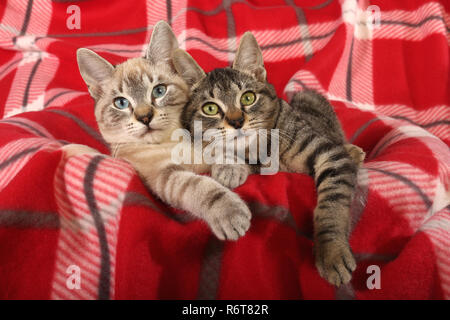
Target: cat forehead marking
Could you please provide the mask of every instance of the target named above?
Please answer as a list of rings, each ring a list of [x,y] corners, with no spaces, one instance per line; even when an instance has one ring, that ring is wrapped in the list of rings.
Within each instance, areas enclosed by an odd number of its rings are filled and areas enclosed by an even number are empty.
[[[129,60],[120,66],[121,69],[119,73],[118,85],[119,87],[125,89],[127,93],[137,100],[141,100],[145,98],[150,87],[153,80],[153,75],[154,71],[150,66],[148,62],[144,61],[144,59],[135,59]],[[123,84],[126,86],[123,88]]]

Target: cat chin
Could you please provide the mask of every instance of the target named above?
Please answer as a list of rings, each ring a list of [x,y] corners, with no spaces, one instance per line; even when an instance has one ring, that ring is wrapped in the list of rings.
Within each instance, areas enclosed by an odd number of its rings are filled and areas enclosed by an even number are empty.
[[[141,136],[140,140],[150,144],[155,144],[159,143],[164,142],[165,139],[167,135],[166,134],[163,130],[151,130],[147,132],[142,136]]]

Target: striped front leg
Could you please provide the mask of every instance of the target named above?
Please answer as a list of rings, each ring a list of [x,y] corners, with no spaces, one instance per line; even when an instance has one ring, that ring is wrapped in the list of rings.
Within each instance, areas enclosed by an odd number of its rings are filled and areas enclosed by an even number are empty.
[[[348,283],[351,279],[352,272],[356,269],[356,264],[348,242],[350,218],[350,206],[355,188],[357,171],[357,166],[343,145],[338,145],[316,135],[297,137],[291,147],[292,151],[285,152],[285,156],[282,160],[290,168],[297,172],[307,171],[314,179],[318,197],[317,205],[314,211],[314,249],[316,265],[321,276],[335,286]]]
[[[332,143],[324,141],[309,155],[306,161],[310,174],[314,177],[318,198],[317,205],[314,211],[314,248],[316,263],[320,275],[333,285],[337,286],[348,283],[351,279],[352,273],[357,266],[348,241],[350,221],[350,209],[356,182],[357,166],[343,146],[337,146]]]
[[[244,201],[238,195],[208,176],[202,176],[186,170],[182,166],[170,164],[162,168],[155,170],[150,165],[139,172],[153,192],[157,194],[163,201],[175,207],[186,211],[204,220],[208,224],[215,235],[222,240],[236,240],[245,234],[250,227],[251,213]]]

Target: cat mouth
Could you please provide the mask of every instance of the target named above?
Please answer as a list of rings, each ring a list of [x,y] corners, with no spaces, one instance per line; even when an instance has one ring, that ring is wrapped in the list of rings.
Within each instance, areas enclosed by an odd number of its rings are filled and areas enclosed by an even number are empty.
[[[149,135],[150,135],[157,131],[160,131],[160,129],[156,129],[148,127],[140,136],[141,138],[146,136]]]
[[[239,129],[237,132],[236,136],[237,138],[249,136],[251,135],[251,133],[244,129]]]
[[[250,130],[243,129],[239,129],[232,133],[228,133],[225,135],[225,139],[228,140],[232,140],[241,138],[245,137],[249,137],[255,134]]]

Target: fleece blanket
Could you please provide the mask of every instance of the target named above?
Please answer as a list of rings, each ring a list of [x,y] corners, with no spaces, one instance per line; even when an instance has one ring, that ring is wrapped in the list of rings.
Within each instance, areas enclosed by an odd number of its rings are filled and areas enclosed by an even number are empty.
[[[450,127],[449,50],[450,2],[442,0],[367,1],[345,0],[237,0],[37,1],[7,0],[0,3],[0,213],[0,299],[394,299],[450,299],[450,204],[449,197]],[[328,97],[335,108],[349,141],[363,148],[368,156],[359,173],[357,193],[353,204],[350,242],[358,264],[350,284],[335,288],[322,279],[314,267],[312,233],[312,214],[316,201],[313,179],[305,175],[281,173],[268,176],[251,175],[246,183],[235,190],[248,204],[254,216],[249,233],[235,243],[216,240],[204,223],[164,204],[147,190],[128,163],[110,156],[110,151],[99,134],[93,114],[93,103],[78,72],[75,55],[78,47],[90,48],[115,64],[143,54],[155,23],[163,18],[171,24],[182,48],[187,49],[206,71],[229,65],[233,59],[239,39],[246,30],[252,31],[261,45],[269,80],[286,100],[296,90],[316,89]],[[102,154],[70,156],[63,148],[69,143],[86,144]]]

